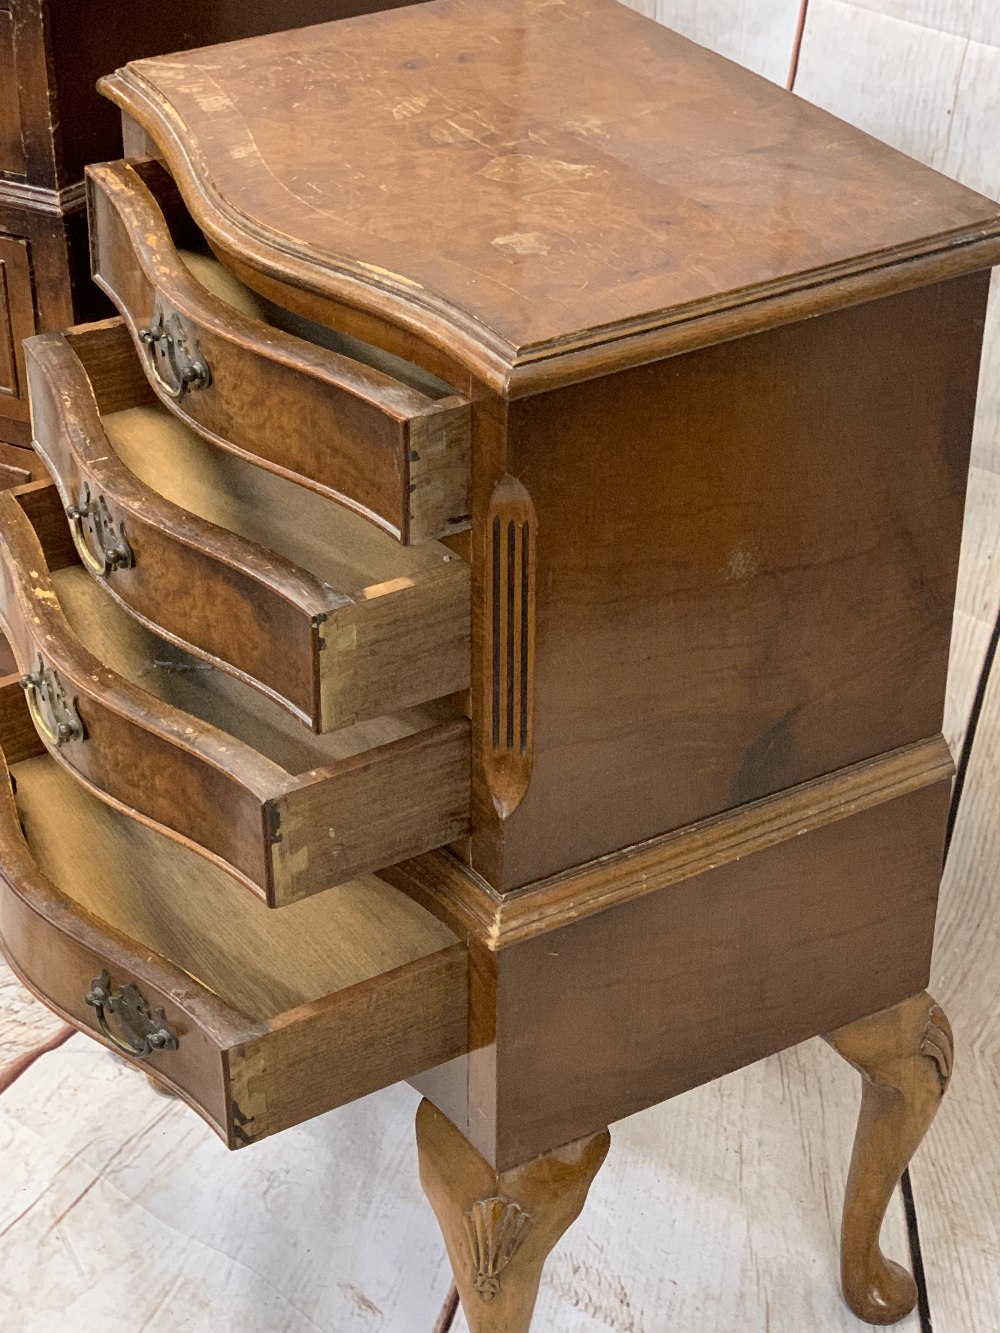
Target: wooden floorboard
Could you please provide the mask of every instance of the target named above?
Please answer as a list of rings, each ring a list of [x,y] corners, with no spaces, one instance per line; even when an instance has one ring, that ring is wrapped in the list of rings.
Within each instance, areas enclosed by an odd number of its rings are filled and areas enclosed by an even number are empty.
[[[434,1220],[419,1191],[411,1131],[417,1098],[408,1088],[393,1089],[241,1152],[229,1155],[190,1110],[157,1096],[141,1077],[79,1036],[35,1065],[0,1098],[0,1151],[7,1185],[0,1194],[0,1234],[8,1280],[0,1285],[0,1327],[40,1333],[93,1333],[105,1327],[156,1333],[352,1333],[356,1330],[431,1333],[447,1294],[450,1278]],[[837,1290],[836,1232],[858,1093],[857,1076],[821,1043],[814,1041],[616,1126],[613,1152],[584,1213],[552,1257],[539,1302],[537,1328],[552,1333],[697,1333],[767,1329],[771,1333],[854,1333],[862,1327],[841,1302]],[[907,1259],[902,1209],[895,1205],[886,1234],[889,1253]]]
[[[932,987],[954,1022],[957,1043],[956,1074],[951,1092],[911,1171],[934,1333],[1000,1333],[1000,894],[1000,668],[995,668],[984,707],[942,891]],[[796,92],[994,199],[1000,196],[1000,141],[996,133],[1000,63],[1000,6],[993,0],[965,0],[959,5],[923,0],[811,0]],[[956,751],[962,742],[982,660],[1000,605],[1000,273],[995,273],[987,320],[953,641],[945,732]]]
[[[935,1333],[1000,1333],[1000,1003],[1000,671],[993,673],[972,755],[962,806],[943,885],[934,966],[934,993],[951,1017],[956,1035],[956,1071],[952,1088],[912,1171]]]
[[[0,955],[0,1087],[4,1082],[9,1072],[14,1071],[35,1051],[44,1046],[63,1031],[64,1023],[33,998],[14,977]]]
[[[40,1060],[0,1097],[0,1152],[4,1181],[0,1201],[3,1278],[0,1282],[0,1329],[11,1333],[249,1333],[430,1333],[448,1291],[450,1275],[434,1220],[419,1188],[411,1128],[417,1095],[398,1087],[236,1154],[229,1154],[197,1117],[179,1102],[156,1095],[142,1076],[79,1036]]]

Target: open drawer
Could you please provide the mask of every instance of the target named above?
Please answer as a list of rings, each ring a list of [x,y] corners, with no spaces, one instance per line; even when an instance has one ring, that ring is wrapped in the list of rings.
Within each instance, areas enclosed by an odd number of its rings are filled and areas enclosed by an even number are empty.
[[[404,548],[364,520],[316,493],[216,448],[164,409],[153,397],[120,319],[59,334],[44,334],[25,344],[36,447],[55,478],[87,568],[129,609],[160,633],[267,692],[320,732],[468,688],[470,675],[470,573],[468,564],[437,541]]]
[[[179,416],[218,445],[244,455],[316,489],[362,513],[403,542],[418,542],[469,527],[470,403],[416,367],[340,337],[338,352],[277,327],[280,316],[220,267],[185,210],[171,179],[159,164],[117,162],[87,169],[94,278],[122,312],[158,396]]]
[[[143,1065],[198,1110],[232,1149],[244,1145],[452,1058],[467,1048],[465,948],[426,911],[381,881],[368,876],[277,914],[269,912],[218,870],[163,836],[95,800],[48,755],[24,755],[24,745],[12,736],[10,773],[0,757],[0,941],[14,971],[39,997],[73,1024]],[[9,720],[16,682],[0,682],[4,718]]]
[[[469,829],[470,723],[445,702],[404,710],[324,736],[314,736],[278,707],[241,682],[170,646],[118,606],[78,563],[50,570],[37,534],[15,491],[0,494],[0,624],[14,652],[39,734],[56,759],[103,799],[162,829],[217,862],[271,905],[283,905],[462,836]],[[29,489],[38,532],[54,528],[40,511],[43,490]]]

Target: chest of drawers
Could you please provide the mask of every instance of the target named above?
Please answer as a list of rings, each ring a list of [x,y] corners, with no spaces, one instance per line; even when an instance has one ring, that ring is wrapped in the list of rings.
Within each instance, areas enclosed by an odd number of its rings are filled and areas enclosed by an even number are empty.
[[[471,1330],[526,1333],[545,1255],[581,1208],[614,1120],[821,1032],[867,1079],[844,1221],[844,1291],[859,1315],[888,1323],[913,1306],[913,1280],[881,1257],[877,1237],[890,1195],[950,1077],[951,1031],[926,986],[952,760],[939,733],[989,266],[1000,260],[1000,208],[607,0],[436,0],[413,9],[128,65],[101,85],[124,114],[126,159],[88,170],[93,273],[119,317],[29,342],[27,361],[36,443],[55,479],[0,496],[0,614],[22,672],[0,688],[12,793],[2,815],[7,887],[0,932],[18,972],[70,1020],[133,1052],[237,1147],[401,1077],[426,1095],[418,1122],[422,1177],[443,1228]]]

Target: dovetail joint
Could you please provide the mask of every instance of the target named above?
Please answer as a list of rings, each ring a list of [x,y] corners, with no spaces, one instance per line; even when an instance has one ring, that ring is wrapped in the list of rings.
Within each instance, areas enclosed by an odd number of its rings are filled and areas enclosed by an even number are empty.
[[[252,1122],[252,1117],[245,1116],[239,1106],[234,1101],[232,1105],[233,1127],[233,1137],[239,1146],[245,1146],[252,1142],[252,1134],[247,1128]]]

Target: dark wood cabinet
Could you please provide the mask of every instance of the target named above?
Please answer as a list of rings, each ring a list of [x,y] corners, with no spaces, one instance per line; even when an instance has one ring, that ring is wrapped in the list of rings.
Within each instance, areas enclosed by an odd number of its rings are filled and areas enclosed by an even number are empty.
[[[129,4],[119,0],[0,0],[0,442],[29,445],[30,427],[19,344],[22,337],[107,313],[109,308],[89,280],[82,174],[87,163],[120,156],[120,122],[114,108],[96,93],[97,78],[126,61],[164,51],[181,51],[213,43],[400,6],[412,0],[286,0],[282,3],[247,4],[244,0],[180,0],[168,7]]]

